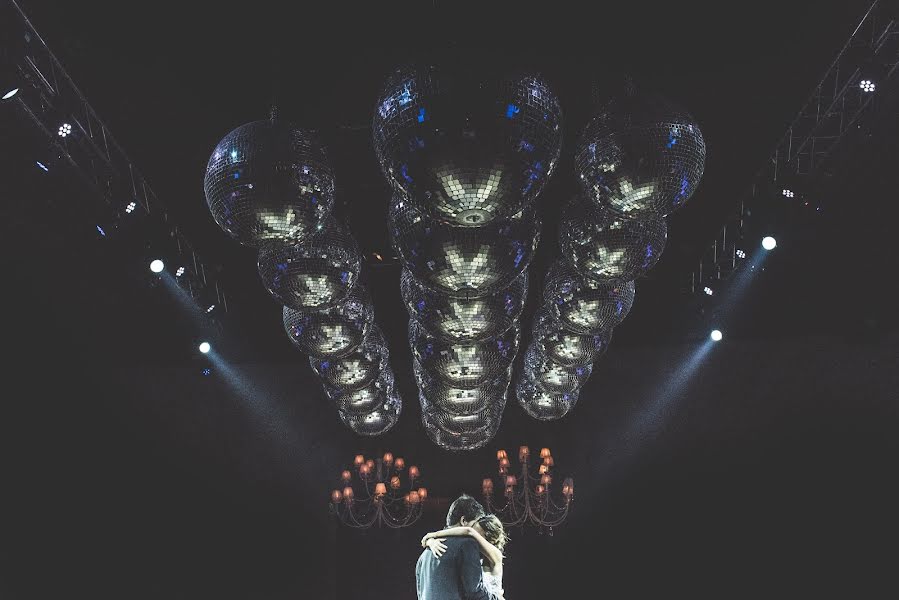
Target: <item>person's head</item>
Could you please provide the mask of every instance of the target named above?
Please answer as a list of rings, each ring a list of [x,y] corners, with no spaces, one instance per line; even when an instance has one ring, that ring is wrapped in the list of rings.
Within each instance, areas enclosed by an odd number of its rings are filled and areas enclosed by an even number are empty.
[[[495,546],[502,552],[508,542],[509,538],[501,521],[495,514],[486,514],[477,520],[475,527],[483,536],[488,542]]]
[[[448,511],[446,521],[446,526],[450,527],[458,525],[473,525],[476,520],[485,515],[484,507],[476,500],[473,497],[463,494],[452,503]]]

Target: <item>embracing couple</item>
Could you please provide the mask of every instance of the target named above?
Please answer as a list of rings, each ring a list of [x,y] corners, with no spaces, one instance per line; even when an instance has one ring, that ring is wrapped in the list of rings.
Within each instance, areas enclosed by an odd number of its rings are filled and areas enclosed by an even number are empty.
[[[501,521],[494,515],[485,513],[483,506],[473,498],[464,494],[453,502],[449,509],[446,520],[446,529],[426,534],[420,541],[425,548],[417,562],[416,569],[417,592],[419,600],[504,600],[502,587],[503,549],[508,539]]]

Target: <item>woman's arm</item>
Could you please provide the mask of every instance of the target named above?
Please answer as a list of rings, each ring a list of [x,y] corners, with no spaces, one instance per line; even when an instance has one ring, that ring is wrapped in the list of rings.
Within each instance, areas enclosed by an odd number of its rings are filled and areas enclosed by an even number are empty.
[[[488,541],[476,530],[472,528],[466,528],[470,530],[469,535],[477,541],[481,550],[492,564],[492,571],[494,575],[498,575],[502,572],[503,560],[503,554],[499,549]]]
[[[428,539],[435,538],[442,538],[450,536],[470,536],[474,531],[471,527],[461,526],[457,526],[429,533],[424,536],[421,541],[421,545],[424,547]]]

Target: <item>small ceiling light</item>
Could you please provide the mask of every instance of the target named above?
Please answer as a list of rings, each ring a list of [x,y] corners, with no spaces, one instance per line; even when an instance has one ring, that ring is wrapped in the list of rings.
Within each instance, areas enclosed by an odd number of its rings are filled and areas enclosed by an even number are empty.
[[[206,354],[211,350],[211,345],[207,342],[202,342],[199,346],[198,348],[201,353]]]
[[[793,198],[795,194],[794,193],[794,192],[788,189],[783,189],[782,193],[784,197],[789,198]]]
[[[777,245],[775,238],[770,236],[765,236],[762,241],[762,246],[764,249],[769,251],[774,249]]]
[[[737,258],[741,259],[745,259],[746,256],[745,251],[741,250],[743,249],[738,249],[737,248],[736,253]]]
[[[71,134],[72,130],[72,126],[68,123],[63,123],[58,129],[58,135],[63,138],[64,138]]]
[[[214,310],[216,306],[215,304],[212,304],[208,306],[206,310],[206,313],[210,313]]]
[[[716,329],[711,332],[710,336],[711,340],[717,342],[722,340],[723,336],[722,332]]]
[[[862,91],[866,93],[870,93],[875,91],[875,85],[873,81],[866,79],[860,81],[859,86]]]
[[[712,296],[714,292],[711,287],[705,286],[703,289],[704,293],[709,296]]]
[[[12,98],[18,93],[19,89],[20,88],[13,88],[8,91],[2,96],[2,100],[8,100]]]
[[[175,273],[176,277],[180,277],[184,274],[185,270],[186,269],[182,266],[179,266]]]
[[[41,169],[46,172],[50,171],[49,170],[49,168],[41,162],[40,161],[36,161],[36,165]]]
[[[161,273],[164,269],[164,262],[159,259],[153,259],[150,264],[150,270],[154,273]]]
[[[133,201],[127,205],[125,210],[127,214],[129,214],[133,212],[136,208],[136,203]]]

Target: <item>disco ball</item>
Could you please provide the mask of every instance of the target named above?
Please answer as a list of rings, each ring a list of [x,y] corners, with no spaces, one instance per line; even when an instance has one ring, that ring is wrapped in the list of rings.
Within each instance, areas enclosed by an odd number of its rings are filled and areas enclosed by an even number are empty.
[[[376,436],[385,433],[394,427],[399,420],[402,409],[402,402],[395,390],[391,390],[384,395],[383,405],[371,412],[363,415],[356,415],[338,411],[338,415],[345,425],[358,435],[367,436]]]
[[[495,219],[483,227],[473,228],[458,227],[429,218],[400,197],[394,197],[389,208],[389,224],[394,244],[404,263],[416,279],[428,288],[453,297],[472,298],[494,294],[506,289],[527,268],[539,243],[540,223],[532,209],[507,218]]]
[[[542,79],[531,74],[486,82],[476,81],[470,73],[452,73],[431,68],[399,70],[389,78],[376,106],[373,121],[374,147],[384,174],[393,188],[410,199],[417,208],[432,216],[463,226],[480,226],[496,218],[510,217],[530,205],[540,192],[554,170],[561,149],[562,117],[558,99]]]
[[[575,149],[575,166],[584,190],[591,201],[627,216],[649,215],[666,216],[682,206],[693,194],[703,174],[706,151],[705,143],[697,122],[686,112],[658,95],[630,92],[621,95],[607,103],[586,127]]]
[[[302,311],[322,310],[331,307],[344,298],[357,282],[361,268],[361,261],[358,248],[353,238],[338,225],[332,216],[322,231],[298,243],[267,242],[261,247],[258,257],[258,270],[264,285],[271,295],[281,304]]]
[[[598,335],[615,327],[626,317],[630,310],[635,296],[635,286],[633,281],[625,282],[599,282],[583,278],[563,260],[555,263],[547,276],[547,283],[544,288],[544,300],[547,306],[566,329],[579,333]]]
[[[564,210],[559,229],[559,237],[562,256],[568,260],[582,276],[599,280],[633,280],[645,273],[657,263],[664,249],[667,235],[667,227],[664,219],[653,215],[647,215],[639,219],[625,218],[617,215],[611,210],[581,201],[575,201]]]
[[[469,389],[482,386],[497,377],[509,367],[516,355],[519,339],[519,328],[517,324],[500,336],[483,342],[467,344],[452,344],[441,341],[431,336],[414,320],[410,320],[409,329],[409,337],[414,356],[419,362],[421,366],[437,379],[452,387]]]
[[[378,326],[373,324],[364,342],[349,354],[340,358],[330,358],[322,359],[310,356],[310,365],[328,386],[337,390],[352,391],[364,388],[373,382],[383,370],[387,368],[389,353],[386,343]]]
[[[545,421],[560,419],[568,414],[578,400],[580,389],[564,392],[554,392],[545,390],[526,372],[522,372],[516,383],[516,397],[520,405],[528,415],[535,419]]]
[[[209,208],[215,221],[224,231],[243,244],[253,246],[268,241],[296,242],[321,229],[332,210],[334,194],[334,178],[323,148],[312,133],[279,121],[263,120],[245,124],[232,131],[219,142],[209,159],[204,182],[204,188]]]
[[[422,423],[428,436],[434,444],[445,450],[456,451],[469,451],[481,448],[488,444],[495,437],[501,422],[501,416],[496,417],[487,428],[471,433],[450,433],[441,428],[439,424],[433,421],[431,416],[425,411],[422,411]]]
[[[566,366],[555,362],[544,354],[539,345],[531,344],[526,351],[524,359],[524,370],[542,390],[555,393],[571,392],[580,388],[588,379],[592,371],[592,364],[574,367]]]
[[[552,313],[544,307],[540,309],[534,318],[533,337],[535,343],[540,346],[544,354],[555,363],[569,367],[583,366],[594,362],[606,352],[611,341],[612,329],[594,335],[577,333],[565,329]]]
[[[342,390],[325,386],[325,391],[338,410],[346,416],[359,416],[368,414],[379,408],[382,408],[385,401],[394,391],[395,382],[393,373],[389,366],[385,366],[371,383],[360,389],[352,390]]]
[[[417,360],[414,360],[416,378],[420,392],[420,401],[449,414],[457,415],[479,413],[491,406],[495,406],[503,403],[511,374],[508,370],[491,381],[481,386],[467,389],[449,386],[434,377],[420,367]]]
[[[480,342],[502,334],[516,322],[523,308],[527,293],[528,276],[526,271],[514,280],[505,290],[486,296],[468,299],[451,297],[431,290],[417,281],[408,269],[403,269],[401,277],[401,289],[403,298],[409,312],[430,334],[444,341],[457,343]]]
[[[296,347],[306,354],[319,358],[337,358],[345,356],[357,348],[366,338],[373,320],[373,311],[368,293],[358,284],[346,297],[334,307],[321,311],[303,312],[287,307],[283,308],[283,321],[285,329],[290,339]]]

